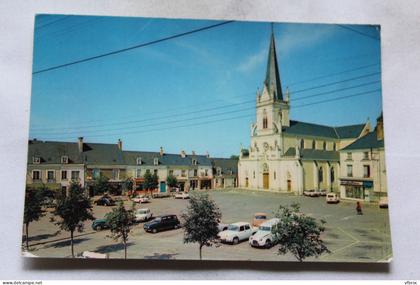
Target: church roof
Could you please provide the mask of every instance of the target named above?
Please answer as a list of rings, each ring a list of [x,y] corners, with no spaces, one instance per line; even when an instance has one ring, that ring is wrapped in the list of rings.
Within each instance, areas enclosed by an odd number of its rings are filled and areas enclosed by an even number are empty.
[[[322,161],[320,160],[335,161],[339,161],[339,152],[337,151],[330,151],[314,149],[301,149],[300,153],[301,155],[301,159],[304,160],[317,160]],[[293,146],[286,151],[285,156],[294,157],[296,153],[296,150]]]
[[[269,50],[267,66],[266,75],[264,83],[266,87],[270,94],[274,94],[274,98],[279,100],[283,100],[279,71],[276,52],[275,41],[274,35],[272,32]]]
[[[355,150],[359,150],[375,148],[383,148],[384,146],[384,140],[379,140],[378,141],[376,132],[374,131],[358,139],[354,142],[341,150],[342,151]]]
[[[350,125],[348,126],[334,127],[322,125],[310,123],[291,120],[289,127],[284,127],[282,132],[289,134],[307,136],[316,136],[321,137],[338,139],[349,138],[358,138],[362,131],[366,124]]]

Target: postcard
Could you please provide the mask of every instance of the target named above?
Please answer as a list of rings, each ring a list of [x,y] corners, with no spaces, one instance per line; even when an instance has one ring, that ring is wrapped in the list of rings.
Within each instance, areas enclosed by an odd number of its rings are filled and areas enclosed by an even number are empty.
[[[59,258],[138,259],[330,262],[389,262],[392,258],[382,104],[380,25],[309,24],[223,20],[198,20],[44,14],[35,17],[31,105],[22,243],[22,255],[29,257]]]

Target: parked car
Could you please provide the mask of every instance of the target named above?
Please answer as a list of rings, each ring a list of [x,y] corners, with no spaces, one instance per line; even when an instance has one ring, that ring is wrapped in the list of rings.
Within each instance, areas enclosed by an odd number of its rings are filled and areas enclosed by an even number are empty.
[[[134,198],[132,198],[132,201],[136,203],[147,203],[151,202],[151,199],[150,198],[143,195],[139,196],[138,196]]]
[[[92,225],[92,229],[96,231],[99,231],[103,229],[108,229],[109,227],[109,226],[106,221],[106,219],[97,219],[93,221]]]
[[[114,206],[116,204],[114,200],[109,196],[103,196],[101,197],[95,201],[94,202],[96,205],[101,206]]]
[[[175,199],[189,199],[190,197],[188,193],[184,192],[179,192],[175,194]]]
[[[327,195],[327,191],[324,189],[320,189],[319,191],[319,195],[322,196],[326,196]]]
[[[379,208],[388,208],[388,197],[381,197],[379,201]]]
[[[226,224],[219,222],[218,225],[218,230],[219,232],[227,230],[229,225],[227,224]]]
[[[87,259],[109,259],[109,255],[108,253],[102,254],[104,253],[100,253],[88,251],[84,251],[78,258]]]
[[[339,203],[340,200],[339,199],[338,195],[335,193],[328,193],[326,196],[326,202],[329,203]]]
[[[252,222],[252,226],[257,227],[258,227],[264,222],[267,220],[267,215],[266,213],[258,212],[254,214],[254,217]]]
[[[249,238],[249,244],[253,247],[261,247],[270,248],[277,243],[276,239],[272,232],[273,228],[278,224],[280,220],[278,218],[274,218],[269,220],[268,220],[261,224],[259,227],[257,232]]]
[[[237,244],[241,241],[246,240],[248,240],[250,236],[254,234],[257,231],[252,228],[251,227],[249,223],[243,222],[237,222],[239,223],[234,223],[229,225],[227,229],[223,231],[218,234],[218,237],[222,243],[228,243]]]
[[[168,192],[160,192],[156,193],[153,193],[152,196],[154,198],[164,198],[171,197],[171,194]]]
[[[145,208],[140,208],[142,209],[138,209],[135,213],[135,221],[138,222],[143,222],[147,221],[151,219],[153,215],[150,210],[151,209]]]
[[[320,195],[319,191],[313,190],[315,189],[309,189],[311,190],[306,190],[302,193],[306,196],[313,197],[319,197]]]
[[[157,217],[151,221],[145,223],[143,227],[146,232],[148,232],[157,233],[158,231],[181,228],[180,227],[180,223],[176,215],[166,215],[158,217]]]

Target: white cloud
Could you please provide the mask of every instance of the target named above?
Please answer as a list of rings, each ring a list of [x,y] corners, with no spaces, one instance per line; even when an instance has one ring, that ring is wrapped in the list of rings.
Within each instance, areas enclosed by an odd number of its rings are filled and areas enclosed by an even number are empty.
[[[242,63],[237,66],[237,70],[243,73],[249,73],[255,70],[256,66],[257,67],[261,64],[266,60],[268,52],[266,46],[259,51],[258,52],[247,57]]]

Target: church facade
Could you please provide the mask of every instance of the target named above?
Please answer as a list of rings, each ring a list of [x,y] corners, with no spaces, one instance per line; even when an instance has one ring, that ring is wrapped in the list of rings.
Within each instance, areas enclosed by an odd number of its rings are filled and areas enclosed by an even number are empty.
[[[339,178],[340,172],[340,155],[339,151],[370,132],[371,128],[369,121],[361,124],[335,127],[291,120],[289,116],[290,106],[288,90],[283,94],[281,84],[274,37],[272,33],[270,41],[266,74],[262,90],[257,92],[256,101],[256,121],[251,125],[250,134],[250,147],[241,149],[238,165],[238,186],[242,188],[261,190],[293,193],[299,195],[305,190],[313,189],[339,192],[340,186]]]

